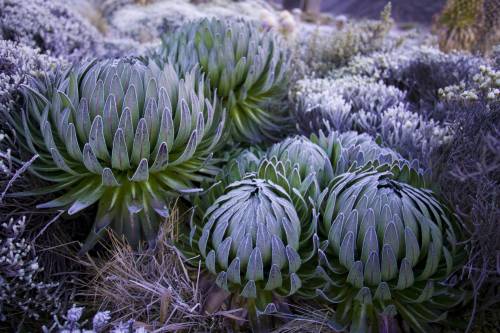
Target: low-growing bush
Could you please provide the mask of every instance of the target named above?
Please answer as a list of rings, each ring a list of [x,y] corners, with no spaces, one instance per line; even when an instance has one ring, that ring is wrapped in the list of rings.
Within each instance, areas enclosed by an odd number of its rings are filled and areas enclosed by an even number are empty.
[[[2,39],[21,43],[34,49],[39,49],[41,53],[47,54],[56,57],[62,57],[71,60],[78,60],[95,54],[99,45],[99,41],[102,37],[94,27],[75,13],[61,1],[35,0],[25,1],[3,0],[0,15],[0,35]]]
[[[40,279],[40,274],[43,270],[39,263],[33,244],[26,237],[25,231],[27,220],[25,216],[18,218],[11,218],[4,220],[0,226],[0,321],[7,321],[13,327],[19,326],[19,320],[24,317],[37,319],[42,315],[49,315],[55,313],[60,305],[58,297],[58,282],[45,282]]]
[[[10,111],[15,106],[19,107],[19,101],[21,93],[21,85],[27,83],[27,77],[39,74],[54,68],[59,65],[64,65],[65,61],[42,54],[37,50],[22,44],[6,40],[0,40],[0,112]]]
[[[428,165],[431,153],[450,138],[448,129],[437,122],[412,111],[406,100],[406,93],[393,86],[388,86],[381,81],[377,82],[361,76],[348,77],[333,79],[306,79],[298,81],[295,96],[297,103],[296,112],[297,126],[300,131],[307,134],[316,132],[320,130],[327,131],[333,130],[342,131],[354,130],[367,133],[375,137],[380,137],[383,144],[394,149],[408,159],[418,159],[424,165]]]
[[[389,3],[381,13],[380,20],[367,20],[358,22],[350,21],[336,30],[332,27],[325,31],[319,30],[305,33],[302,37],[307,48],[299,53],[312,71],[319,76],[323,76],[332,69],[344,66],[354,57],[358,55],[364,55],[390,48],[391,44],[386,39],[393,24],[391,16],[391,6]]]

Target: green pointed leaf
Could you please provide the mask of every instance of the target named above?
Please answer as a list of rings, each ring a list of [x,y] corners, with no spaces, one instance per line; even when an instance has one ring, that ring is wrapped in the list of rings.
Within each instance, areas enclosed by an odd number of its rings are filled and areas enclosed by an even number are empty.
[[[386,244],[390,245],[391,248],[396,258],[400,258],[400,254],[399,252],[400,246],[400,242],[398,232],[395,224],[393,221],[389,221],[386,225],[383,238],[383,243]]]
[[[81,142],[88,142],[88,138],[91,126],[90,114],[89,113],[87,100],[83,97],[78,107],[76,121],[75,123],[78,136]]]
[[[131,109],[125,108],[122,113],[119,121],[118,128],[122,130],[124,137],[126,145],[128,151],[132,151],[134,136],[135,136],[134,131],[134,127],[130,110]],[[115,141],[116,135],[116,131],[115,134],[114,139]]]
[[[289,271],[290,273],[294,273],[298,271],[302,263],[301,259],[298,253],[289,245],[287,245],[285,249],[288,262]]]
[[[151,168],[150,169],[151,172],[156,172],[160,171],[164,169],[168,166],[168,161],[169,155],[168,151],[167,144],[166,142],[163,142],[160,146],[153,164]]]
[[[227,291],[229,291],[229,289],[227,281],[227,273],[223,271],[217,275],[216,282],[217,286]]]
[[[290,296],[296,293],[302,286],[302,282],[299,276],[295,273],[291,273],[289,278],[290,280],[290,288],[287,296]]]
[[[184,151],[183,152],[179,157],[170,163],[171,167],[172,166],[178,165],[187,161],[192,158],[196,151],[197,138],[197,134],[196,130],[194,131],[193,131]]]
[[[78,198],[71,206],[68,210],[68,215],[73,215],[92,205],[100,199],[105,189],[101,186],[97,186],[96,188],[92,189],[92,190],[80,195]]]
[[[373,226],[368,228],[366,232],[364,237],[362,249],[361,256],[362,261],[366,264],[371,253],[374,252],[378,255],[379,247],[378,239],[375,227],[374,228]]]
[[[241,280],[240,273],[241,275],[240,268],[240,262],[239,258],[235,258],[231,263],[228,268],[227,271],[228,280],[233,283],[237,284],[241,284]]]
[[[253,249],[252,246],[252,240],[250,235],[246,235],[242,242],[239,244],[237,252],[237,256],[240,260],[240,264],[242,269],[246,268],[250,255],[251,254]]]
[[[151,99],[146,103],[146,108],[144,112],[144,118],[146,122],[149,134],[149,140],[152,145],[156,145],[161,120],[157,105],[155,100]]]
[[[122,113],[127,109],[130,111],[133,127],[136,127],[139,120],[139,105],[138,98],[136,90],[136,88],[133,84],[128,87],[128,88],[123,100]]]
[[[92,150],[92,149],[89,143],[86,143],[84,147],[83,154],[83,162],[86,168],[91,172],[95,174],[101,175],[103,171],[103,169],[97,158]]]
[[[222,269],[227,269],[229,264],[229,253],[231,246],[232,238],[228,236],[223,242],[219,244],[216,251],[217,257],[217,262]]]
[[[368,285],[373,286],[377,286],[381,281],[381,271],[378,252],[372,251],[369,256],[367,261],[365,265],[364,278]]]
[[[418,262],[420,255],[420,249],[417,238],[416,237],[411,228],[406,227],[405,230],[405,256],[411,264],[413,268],[413,266],[415,266]]]
[[[360,261],[356,261],[349,271],[347,278],[347,282],[349,283],[356,288],[362,288],[364,284],[363,263]]]
[[[399,275],[397,284],[396,289],[401,290],[408,288],[412,286],[414,282],[414,276],[411,264],[408,259],[404,258],[403,258],[400,265]]]
[[[353,233],[348,233],[344,238],[341,245],[340,249],[339,258],[340,263],[346,267],[349,271],[351,269],[354,263],[354,237]]]
[[[208,254],[205,260],[205,264],[207,268],[211,273],[215,275],[217,274],[216,269],[216,263],[215,265],[216,259],[216,255],[214,250],[211,250]]]
[[[120,186],[111,169],[109,168],[104,168],[102,172],[102,184],[103,186],[112,187],[116,187]]]
[[[106,144],[104,136],[103,125],[102,117],[100,116],[95,117],[90,131],[89,138],[89,143],[96,157],[100,159],[105,161],[109,161],[109,153]]]
[[[110,95],[107,99],[104,107],[103,114],[103,131],[107,146],[111,147],[113,140],[113,136],[116,131],[118,127],[119,119],[115,97],[116,96]]]
[[[124,90],[121,83],[120,79],[118,75],[114,75],[112,79],[111,84],[109,88],[110,93],[109,94],[115,97],[116,104],[117,110],[122,110],[122,102],[124,94]]]
[[[70,123],[67,128],[65,136],[65,142],[68,153],[72,158],[79,162],[83,162],[83,155],[79,145],[78,139],[76,134],[76,130],[74,124]]]
[[[130,164],[124,135],[123,131],[120,127],[116,132],[114,137],[111,161],[113,169],[126,170],[130,169]]]
[[[262,222],[257,228],[256,245],[260,250],[262,257],[263,262],[266,263],[271,261],[272,254],[271,243],[271,236],[269,232]]]
[[[257,298],[257,291],[255,283],[255,281],[251,280],[247,282],[244,288],[240,294],[242,297],[249,298]]]
[[[266,282],[265,290],[269,290],[269,291],[277,289],[282,287],[283,281],[280,268],[276,265],[272,265],[269,272],[268,279],[267,284]]]
[[[377,288],[374,295],[374,299],[377,300],[384,302],[390,302],[392,298],[390,289],[389,285],[385,282],[381,282]]]
[[[264,279],[263,265],[262,258],[259,248],[254,248],[251,253],[250,256],[247,267],[246,275],[246,279],[249,280],[259,281]]]
[[[280,238],[273,234],[271,237],[272,254],[272,265],[274,265],[281,269],[286,265],[287,261],[285,246],[284,245]]]
[[[137,127],[133,144],[131,158],[131,164],[137,165],[140,161],[144,159],[148,160],[150,156],[150,148],[149,135],[147,126],[145,118],[141,118]]]
[[[134,182],[144,182],[148,180],[149,179],[149,175],[148,160],[144,158],[140,162],[136,170],[130,180]]]
[[[334,220],[330,229],[328,239],[330,243],[330,245],[333,249],[335,254],[339,254],[340,252],[342,237],[342,232],[344,221],[344,215],[345,214],[341,213],[335,218],[335,222]]]
[[[104,92],[104,84],[102,80],[98,80],[96,85],[92,93],[89,103],[89,111],[92,119],[98,115],[101,115],[102,117],[105,99]]]
[[[398,273],[398,265],[396,256],[391,245],[389,244],[384,244],[382,251],[381,272],[382,276],[382,280],[389,281],[396,277]]]

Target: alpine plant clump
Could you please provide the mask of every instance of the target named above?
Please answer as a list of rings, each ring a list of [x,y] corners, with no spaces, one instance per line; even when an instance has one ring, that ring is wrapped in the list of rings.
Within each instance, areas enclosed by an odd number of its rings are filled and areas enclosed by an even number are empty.
[[[27,221],[24,216],[16,219],[12,218],[6,221],[3,221],[0,226],[0,321],[3,322],[7,321],[12,323],[24,316],[30,318],[39,319],[41,315],[54,314],[60,308],[61,304],[59,297],[59,283],[45,282],[41,281],[39,274],[43,271],[33,245],[31,241],[24,236],[26,236],[25,229]]]
[[[36,176],[55,184],[26,194],[60,192],[64,193],[55,199],[39,205],[40,209],[65,207],[71,216],[98,202],[94,226],[82,250],[88,250],[108,226],[124,236],[132,246],[136,247],[144,240],[154,243],[158,226],[168,214],[168,203],[173,196],[193,191],[199,182],[210,180],[219,171],[211,156],[222,142],[225,115],[214,101],[205,98],[205,86],[203,77],[195,68],[180,79],[172,66],[167,65],[161,70],[154,66],[149,67],[131,60],[113,60],[99,62],[93,61],[77,66],[66,72],[40,79],[33,78],[30,85],[24,87],[25,111],[9,116],[11,125],[15,128],[20,138],[22,147],[30,154],[37,154],[38,158],[30,169]]]
[[[90,56],[102,53],[101,45],[103,37],[91,24],[77,14],[65,1],[55,0],[51,1],[43,0],[20,1],[14,0],[3,0],[1,4],[0,19],[0,39],[16,42],[30,47],[50,56],[63,58],[70,61],[81,60]]]
[[[316,177],[320,182],[326,182],[329,178],[333,177],[333,172],[330,161],[328,156],[322,148],[304,136],[296,136],[284,140],[271,146],[267,151],[266,156],[268,160],[272,160],[273,158],[285,164],[286,169],[290,172],[293,170],[297,170],[299,175],[302,179],[312,176]]]
[[[366,113],[381,114],[389,108],[405,102],[405,93],[394,86],[387,85],[382,82],[359,76],[350,76],[340,79],[305,79],[298,81],[296,89],[295,99],[298,105],[295,111],[297,126],[301,132],[307,134],[316,133],[320,130],[328,131],[332,130],[341,131],[348,131],[358,128],[357,119],[357,113]]]
[[[324,250],[319,250],[320,266],[318,271],[325,281],[324,287],[316,291],[328,301],[336,305],[336,321],[350,326],[350,332],[365,332],[387,327],[396,313],[417,332],[429,332],[428,323],[440,321],[446,316],[445,311],[464,299],[461,292],[446,285],[446,280],[458,268],[462,258],[461,250],[457,246],[460,236],[456,223],[445,207],[438,202],[431,192],[423,188],[423,181],[417,172],[405,166],[401,167],[395,164],[376,167],[370,165],[352,172],[347,172],[333,179],[318,205],[321,215],[318,229],[321,237],[328,240],[328,245]]]
[[[319,186],[312,175],[302,181],[296,166],[291,170],[287,169],[284,163],[274,158],[270,160],[264,158],[256,171],[238,175],[235,173],[219,184],[220,189],[215,189],[206,194],[199,202],[202,214],[193,220],[191,238],[193,245],[204,259],[207,269],[217,277],[216,282],[220,287],[244,298],[246,302],[253,328],[258,324],[257,310],[267,313],[274,311],[273,295],[289,296],[301,292],[302,281],[314,273],[314,269],[308,267],[315,257],[318,245],[316,233],[317,216],[308,196],[319,192]]]
[[[163,46],[159,53],[151,57],[159,64],[169,63],[176,64],[182,73],[189,71],[195,66],[199,66],[228,111],[232,129],[233,139],[253,143],[275,138],[281,134],[283,125],[287,119],[279,100],[286,95],[288,81],[289,53],[278,37],[270,31],[262,31],[258,24],[241,20],[229,21],[222,21],[215,19],[205,19],[185,24],[174,32],[163,37]]]
[[[410,111],[409,106],[404,104],[398,104],[386,110],[380,114],[361,111],[355,115],[355,122],[359,130],[376,137],[380,137],[384,144],[399,152],[407,159],[418,159],[423,165],[428,165],[431,153],[450,140],[451,136],[451,130],[439,122],[432,119],[426,119],[423,115]]]
[[[45,55],[39,53],[39,51],[18,43],[6,40],[0,40],[0,111],[5,111],[12,110],[16,105],[19,100],[21,84],[25,83],[27,76],[32,75],[36,75],[41,72],[48,71],[56,67],[65,65],[64,61]]]
[[[342,174],[365,166],[370,163],[377,165],[392,164],[396,163],[401,166],[405,165],[420,173],[418,161],[414,160],[410,162],[406,160],[399,154],[390,148],[382,147],[368,134],[351,131],[342,133],[335,131],[326,134],[321,131],[317,134],[311,135],[310,141],[318,146],[325,152],[330,163],[333,172],[333,176],[337,176]],[[330,181],[333,177],[331,177],[327,180]]]

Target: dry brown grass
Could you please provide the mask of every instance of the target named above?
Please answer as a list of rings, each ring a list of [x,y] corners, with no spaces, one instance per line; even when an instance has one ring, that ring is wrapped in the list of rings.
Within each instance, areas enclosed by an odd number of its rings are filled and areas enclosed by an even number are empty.
[[[332,320],[334,313],[333,309],[325,303],[319,303],[311,301],[302,301],[294,304],[290,302],[286,304],[287,311],[277,313],[274,316],[282,319],[285,322],[271,333],[330,333],[343,332],[345,328]]]
[[[115,236],[111,234],[106,258],[93,258],[89,256],[83,259],[91,278],[84,283],[82,294],[94,307],[111,311],[115,323],[123,322],[133,319],[136,326],[142,326],[154,332],[190,331],[194,332],[215,330],[222,331],[223,318],[230,316],[230,313],[217,312],[212,314],[201,313],[203,288],[200,281],[201,269],[201,263],[197,270],[185,265],[183,257],[177,248],[172,245],[172,240],[177,238],[178,233],[177,228],[179,217],[178,211],[174,210],[172,216],[164,223],[160,232],[156,248],[151,250],[136,252],[131,247]]]

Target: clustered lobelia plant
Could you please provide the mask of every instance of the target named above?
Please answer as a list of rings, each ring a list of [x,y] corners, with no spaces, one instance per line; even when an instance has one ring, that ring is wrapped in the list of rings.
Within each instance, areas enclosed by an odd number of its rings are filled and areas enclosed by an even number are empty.
[[[225,22],[217,19],[205,19],[191,22],[182,26],[174,32],[164,36],[161,50],[151,58],[161,65],[168,63],[175,64],[181,73],[189,72],[193,67],[199,66],[210,82],[210,86],[216,91],[228,113],[232,128],[233,138],[239,141],[255,143],[270,139],[275,139],[281,134],[283,125],[288,118],[280,105],[280,99],[286,95],[290,57],[284,45],[274,33],[269,31],[262,31],[258,24],[242,20]]]
[[[351,332],[364,332],[390,329],[390,318],[398,314],[417,332],[429,332],[428,323],[445,319],[446,310],[463,300],[463,293],[446,286],[446,279],[457,269],[463,257],[457,244],[460,237],[458,226],[448,211],[439,203],[431,192],[423,188],[423,181],[417,172],[406,165],[402,167],[395,164],[378,166],[370,163],[363,168],[342,174],[332,180],[318,204],[321,214],[318,230],[322,239],[327,239],[328,246],[319,251],[320,265],[319,272],[326,284],[317,292],[330,302],[337,305],[335,317],[337,321],[350,326]]]
[[[310,140],[304,137],[289,138],[270,147],[265,153],[245,151],[224,169],[219,183],[198,201],[201,212],[192,222],[192,237],[210,272],[216,275],[218,285],[245,298],[250,312],[255,316],[255,308],[269,312],[275,309],[272,303],[274,294],[310,298],[317,293],[336,305],[335,321],[355,331],[377,330],[379,325],[389,325],[391,316],[398,314],[416,330],[425,331],[428,321],[438,321],[444,318],[444,311],[462,300],[463,294],[446,286],[445,281],[457,268],[462,256],[457,244],[460,234],[452,216],[425,187],[417,162],[410,163],[390,149],[380,147],[370,136],[353,132],[320,134]],[[256,316],[254,328],[262,329]]]
[[[161,71],[156,65],[146,66],[134,60],[91,61],[52,76],[47,75],[41,79],[32,79],[30,86],[23,87],[26,106],[22,113],[8,115],[11,124],[20,136],[22,148],[39,157],[29,169],[42,179],[56,184],[27,194],[65,191],[60,197],[39,205],[40,208],[65,207],[71,216],[98,202],[98,208],[95,223],[82,251],[88,250],[108,226],[119,234],[123,234],[131,245],[136,247],[144,240],[154,244],[159,223],[168,215],[168,204],[173,196],[192,191],[199,182],[211,179],[218,170],[211,155],[223,141],[225,114],[216,102],[205,99],[205,85],[202,74],[195,68],[180,79],[172,66],[166,65]]]

